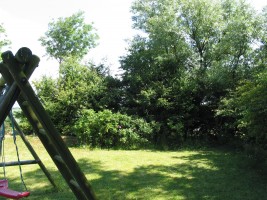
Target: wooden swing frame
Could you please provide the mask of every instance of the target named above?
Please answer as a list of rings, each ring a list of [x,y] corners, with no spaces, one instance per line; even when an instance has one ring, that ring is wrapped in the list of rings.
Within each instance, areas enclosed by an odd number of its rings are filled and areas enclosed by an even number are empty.
[[[40,60],[38,56],[32,54],[31,50],[26,47],[21,47],[15,55],[10,51],[3,52],[1,56],[3,61],[0,65],[0,73],[1,73],[5,83],[9,86],[8,90],[5,92],[4,96],[0,102],[0,124],[2,124],[16,101],[17,101],[24,114],[32,126],[34,131],[44,146],[66,182],[78,200],[95,200],[96,198],[95,194],[85,175],[82,171],[77,162],[66,145],[58,131],[36,95],[34,90],[31,86],[29,79],[34,70],[38,65]]]

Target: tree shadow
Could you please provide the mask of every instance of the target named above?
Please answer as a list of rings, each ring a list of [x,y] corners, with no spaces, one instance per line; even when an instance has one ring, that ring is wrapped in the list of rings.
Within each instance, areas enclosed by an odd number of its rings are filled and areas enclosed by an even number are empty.
[[[206,150],[200,151],[184,156],[184,154],[178,154],[172,157],[173,162],[159,165],[150,164],[141,166],[137,166],[132,170],[127,172],[123,169],[111,170],[105,167],[105,163],[84,158],[77,161],[89,180],[99,199],[110,200],[151,199],[163,199],[178,200],[182,199],[197,200],[207,199],[216,200],[260,200],[267,199],[267,178],[262,176],[256,170],[252,170],[245,156],[227,151]],[[42,199],[46,200],[59,199],[69,200],[75,198],[59,172],[53,168],[48,168],[57,185],[59,185],[59,191],[55,191],[40,168],[24,173],[24,178],[29,190],[32,195],[26,199]],[[10,178],[10,188],[20,190],[21,184],[19,178]]]
[[[81,159],[78,161],[87,175],[92,174],[98,174],[98,177],[90,181],[100,199],[182,199],[199,200],[203,199],[222,200],[222,199],[233,200],[249,199],[258,200],[267,199],[266,188],[267,179],[262,177],[255,171],[251,171],[245,159],[236,154],[225,152],[203,151],[202,153],[181,157],[177,157],[177,164],[169,165],[152,165],[136,167],[133,172],[127,173],[120,170],[106,170],[103,163],[99,162],[92,162],[87,159]]]

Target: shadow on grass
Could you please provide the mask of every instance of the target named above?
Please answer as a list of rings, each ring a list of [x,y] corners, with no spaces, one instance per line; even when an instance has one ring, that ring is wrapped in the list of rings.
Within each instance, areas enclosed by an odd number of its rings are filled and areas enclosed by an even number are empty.
[[[90,181],[100,199],[182,199],[199,200],[203,199],[222,200],[242,200],[246,199],[251,200],[258,200],[267,199],[266,189],[267,179],[262,177],[255,171],[250,170],[249,166],[243,156],[225,152],[206,151],[195,155],[180,157],[172,157],[177,160],[177,164],[169,165],[152,165],[136,167],[131,173],[125,173],[119,169],[110,171],[106,169],[100,162],[90,162],[90,160],[80,159],[79,162],[86,174],[98,174],[98,177]]]
[[[105,167],[105,163],[101,163],[101,161],[92,161],[89,159],[79,159],[78,162],[87,177],[94,177],[89,180],[93,187],[99,199],[107,200],[148,199],[160,199],[177,200],[181,199],[190,200],[259,200],[267,199],[267,178],[261,176],[256,170],[251,169],[247,159],[243,156],[236,153],[232,153],[225,151],[210,151],[199,151],[193,154],[186,156],[179,154],[170,158],[174,161],[170,164],[165,162],[161,165],[152,165],[137,166],[132,171],[126,172],[122,169],[110,170]],[[57,193],[50,184],[41,170],[37,169],[23,174],[32,195],[28,199],[41,199],[45,200],[60,199],[69,200],[75,198],[58,171],[49,169],[51,174],[59,186],[59,190]],[[14,180],[10,179],[10,188],[22,188],[19,179]]]

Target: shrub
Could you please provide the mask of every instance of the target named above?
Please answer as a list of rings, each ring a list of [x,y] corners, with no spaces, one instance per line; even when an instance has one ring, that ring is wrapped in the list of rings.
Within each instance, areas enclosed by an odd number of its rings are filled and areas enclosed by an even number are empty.
[[[80,117],[75,124],[73,129],[77,136],[80,144],[88,145],[93,147],[108,148],[119,148],[130,149],[148,145],[151,140],[152,130],[153,132],[152,124],[148,123],[142,119],[133,117],[119,113],[113,113],[109,110],[105,110],[97,112],[91,109],[85,109],[80,113]]]

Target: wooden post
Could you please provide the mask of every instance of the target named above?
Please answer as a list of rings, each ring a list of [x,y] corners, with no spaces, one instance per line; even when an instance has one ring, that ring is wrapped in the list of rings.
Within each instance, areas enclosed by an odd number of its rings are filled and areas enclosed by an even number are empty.
[[[30,143],[25,136],[14,117],[11,115],[9,115],[11,121],[15,122],[14,123],[15,128],[19,134],[24,143],[34,158],[36,162],[44,173],[54,188],[57,189],[57,187],[51,175],[35,151]],[[7,166],[6,164],[5,166]]]

